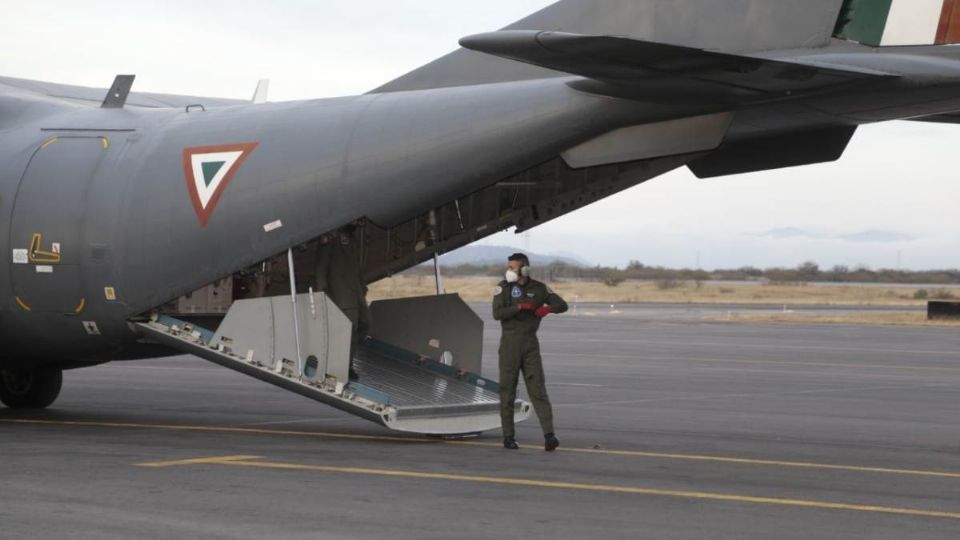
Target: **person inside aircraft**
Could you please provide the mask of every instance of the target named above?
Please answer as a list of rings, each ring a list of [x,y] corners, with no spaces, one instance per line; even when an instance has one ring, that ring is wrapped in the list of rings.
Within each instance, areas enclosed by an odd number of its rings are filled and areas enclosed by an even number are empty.
[[[362,278],[362,230],[359,223],[354,222],[320,238],[315,263],[315,289],[324,292],[350,320],[352,327],[350,355],[350,380],[356,381],[360,378],[353,365],[360,344],[367,335],[370,327],[369,307],[366,301],[366,288]]]

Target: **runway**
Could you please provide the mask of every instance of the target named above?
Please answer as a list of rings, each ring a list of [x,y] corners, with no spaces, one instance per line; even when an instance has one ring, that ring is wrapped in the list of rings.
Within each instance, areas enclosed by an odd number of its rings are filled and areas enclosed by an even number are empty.
[[[535,418],[517,427],[522,451],[503,451],[496,431],[466,442],[402,437],[372,424],[190,357],[113,364],[66,373],[63,395],[52,409],[32,415],[0,408],[0,538],[637,538],[957,538],[960,532],[960,338],[957,329],[827,325],[745,325],[658,316],[651,306],[595,308],[546,320],[540,337],[562,449],[547,455]],[[486,320],[484,374],[495,378],[498,329],[481,306],[477,309]]]

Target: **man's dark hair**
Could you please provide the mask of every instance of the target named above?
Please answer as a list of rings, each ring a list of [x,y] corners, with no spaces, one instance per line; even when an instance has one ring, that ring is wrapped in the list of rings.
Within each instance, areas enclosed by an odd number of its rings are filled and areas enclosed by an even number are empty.
[[[528,257],[522,253],[514,253],[508,257],[508,261],[518,261],[522,263],[527,266],[530,266],[530,262]]]

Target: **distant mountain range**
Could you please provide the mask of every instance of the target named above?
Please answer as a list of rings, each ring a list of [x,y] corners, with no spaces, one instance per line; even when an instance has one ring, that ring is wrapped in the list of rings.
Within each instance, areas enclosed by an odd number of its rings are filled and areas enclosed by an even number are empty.
[[[803,240],[836,241],[860,244],[908,242],[916,241],[916,237],[901,232],[881,230],[868,230],[850,233],[824,232],[812,231],[796,227],[782,227],[769,230],[757,235],[759,237],[786,241],[799,239]],[[469,264],[482,266],[505,265],[508,257],[512,254],[522,250],[516,247],[491,245],[471,245],[441,256],[441,265],[451,267],[460,266]],[[534,266],[545,266],[556,262],[578,267],[590,268],[594,265],[574,255],[565,253],[546,254],[533,252],[526,252]]]
[[[522,250],[515,247],[503,246],[471,245],[441,256],[441,264],[445,266],[458,266],[467,264],[484,265],[505,265],[508,257],[512,254]],[[588,263],[574,256],[568,255],[550,255],[531,252],[524,252],[530,258],[532,266],[543,266],[558,262],[573,266],[586,267]]]
[[[870,230],[847,234],[828,234],[818,233],[794,227],[783,227],[769,230],[757,236],[778,240],[804,238],[818,240],[838,240],[856,243],[878,243],[911,242],[917,239],[913,236],[902,232],[878,230]]]

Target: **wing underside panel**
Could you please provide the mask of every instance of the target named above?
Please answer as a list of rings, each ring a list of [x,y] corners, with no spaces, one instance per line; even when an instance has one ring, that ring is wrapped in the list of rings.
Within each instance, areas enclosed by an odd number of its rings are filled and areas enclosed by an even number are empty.
[[[767,134],[757,138],[751,138],[726,142],[715,151],[690,163],[688,167],[698,178],[706,178],[753,172],[835,161],[841,157],[857,129],[857,126],[830,126],[817,129],[773,135]]]

